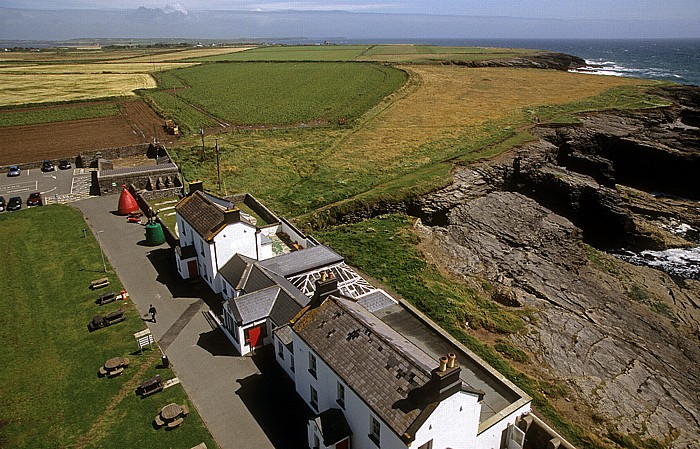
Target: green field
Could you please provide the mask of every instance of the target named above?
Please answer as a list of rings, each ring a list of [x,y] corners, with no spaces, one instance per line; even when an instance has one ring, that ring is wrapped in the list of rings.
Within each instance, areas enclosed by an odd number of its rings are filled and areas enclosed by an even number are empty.
[[[5,110],[0,110],[0,126],[14,126],[58,122],[110,116],[119,115],[119,109],[117,105],[113,103],[103,104],[88,104],[76,106],[33,108]]]
[[[413,63],[422,63],[434,61],[478,61],[492,59],[510,58],[534,52],[530,50],[475,47],[457,47],[418,45],[339,45],[319,46],[307,45],[305,46],[281,46],[261,47],[237,53],[211,56],[192,59],[189,61],[206,62],[238,61],[367,61]]]
[[[88,287],[91,280],[107,276],[111,282],[109,290],[120,291],[121,284],[108,265],[108,273],[104,273],[98,244],[90,232],[84,238],[82,230],[88,227],[77,210],[64,206],[44,207],[0,214],[0,228],[5,250],[0,266],[5,288],[0,300],[0,334],[4,347],[0,355],[0,400],[3,410],[0,420],[0,448],[96,448],[115,447],[139,449],[148,448],[192,447],[204,441],[210,449],[217,447],[180,384],[142,400],[134,392],[140,382],[158,373],[165,379],[174,377],[173,371],[155,368],[160,362],[160,350],[136,352],[132,333],[145,329],[142,320],[130,301],[97,306],[95,300],[100,291],[91,291]],[[153,429],[152,421],[161,407],[169,402],[188,403],[191,411],[183,426],[171,432]],[[89,333],[86,325],[95,314],[112,312],[121,306],[125,309],[126,321]],[[98,377],[97,372],[106,360],[115,356],[129,357],[131,364],[122,375],[111,379]]]
[[[407,75],[403,72],[390,67],[372,64],[328,63],[305,63],[289,64],[267,63],[211,64],[179,70],[174,74],[190,87],[177,92],[178,98],[202,108],[220,119],[233,124],[293,124],[303,122],[334,122],[356,118],[373,106],[385,96],[397,89],[405,82]]]
[[[371,46],[353,45],[350,46],[284,46],[262,47],[237,53],[204,57],[192,59],[189,61],[208,62],[235,61],[353,61],[358,57]]]

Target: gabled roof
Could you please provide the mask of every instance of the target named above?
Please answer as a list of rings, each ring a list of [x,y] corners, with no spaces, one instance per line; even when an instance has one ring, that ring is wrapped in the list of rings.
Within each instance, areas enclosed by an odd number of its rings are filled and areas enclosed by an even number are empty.
[[[281,291],[279,287],[273,286],[229,300],[226,304],[238,323],[245,325],[268,317]]]
[[[324,245],[318,245],[298,251],[296,251],[261,261],[260,265],[281,276],[288,277],[337,263],[341,262],[345,259],[330,248]]]
[[[390,327],[353,301],[329,296],[320,306],[306,312],[293,324],[292,329],[399,437],[405,438],[412,425],[425,419],[424,411],[429,414],[435,407],[435,403],[430,401],[427,393],[430,389],[431,369],[438,363]]]
[[[226,219],[226,207],[214,201],[213,197],[201,191],[196,191],[191,194],[180,201],[175,207],[176,212],[200,235],[207,241],[211,241],[227,224]],[[239,221],[250,226],[254,226],[241,218],[239,214]],[[227,203],[230,209],[234,207],[232,203]],[[224,202],[224,199],[218,202]]]
[[[244,276],[245,272],[249,265],[255,262],[255,260],[238,253],[237,253],[222,267],[218,270],[221,275],[231,286],[236,287]]]

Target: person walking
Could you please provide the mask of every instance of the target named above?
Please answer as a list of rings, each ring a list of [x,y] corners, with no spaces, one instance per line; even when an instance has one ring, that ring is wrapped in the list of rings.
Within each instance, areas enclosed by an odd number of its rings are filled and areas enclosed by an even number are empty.
[[[149,306],[148,313],[149,313],[151,317],[151,321],[154,323],[156,323],[156,309],[152,304]]]

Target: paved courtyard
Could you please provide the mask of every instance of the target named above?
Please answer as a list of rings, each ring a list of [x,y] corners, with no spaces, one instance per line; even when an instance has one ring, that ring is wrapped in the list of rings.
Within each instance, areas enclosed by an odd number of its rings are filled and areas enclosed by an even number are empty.
[[[86,199],[74,204],[84,215],[93,233],[98,236],[107,257],[141,315],[146,317],[150,303],[157,308],[157,323],[145,321],[162,350],[169,358],[187,393],[203,418],[211,433],[222,449],[294,449],[306,447],[306,422],[310,412],[308,408],[295,393],[293,384],[276,364],[273,351],[269,347],[252,357],[239,357],[221,331],[211,323],[207,311],[220,309],[219,299],[205,286],[198,287],[180,280],[175,267],[173,250],[166,244],[155,247],[144,246],[145,228],[138,224],[128,223],[125,217],[114,215],[120,197],[113,195]]]

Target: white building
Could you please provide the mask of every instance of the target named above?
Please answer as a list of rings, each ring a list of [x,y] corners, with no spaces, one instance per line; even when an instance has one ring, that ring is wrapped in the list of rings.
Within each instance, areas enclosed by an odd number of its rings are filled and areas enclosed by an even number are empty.
[[[236,254],[259,260],[264,260],[290,249],[301,249],[315,244],[285,220],[279,219],[253,197],[247,194],[237,195],[230,200],[216,197],[202,191],[201,181],[190,185],[190,194],[176,205],[176,228],[180,242],[176,250],[176,265],[179,273],[183,279],[202,277],[214,292],[221,293],[224,285],[218,271]]]
[[[418,348],[415,344],[357,301],[338,294],[336,279],[317,282],[321,293],[312,298],[309,306],[291,323],[274,330],[277,360],[294,381],[297,392],[315,413],[308,423],[309,448],[367,448],[398,449],[459,448],[498,449],[513,446],[513,433],[523,433],[514,427],[516,420],[530,411],[530,399],[513,385],[486,369],[479,373],[486,381],[500,391],[499,400],[505,393],[512,397],[497,414],[484,413],[481,406],[491,407],[495,402],[485,400],[486,392],[472,387],[466,381],[484,368],[468,354],[463,353],[466,370],[462,368],[454,353],[443,356],[444,368],[440,369],[437,359]]]
[[[277,362],[294,382],[297,392],[309,406],[308,439],[309,448],[416,449],[522,449],[524,432],[515,425],[517,421],[531,423],[533,417],[522,418],[530,412],[531,398],[408,304],[397,301],[359,276],[336,252],[297,231],[289,222],[279,219],[249,195],[238,196],[229,201],[206,194],[196,184],[193,192],[176,206],[180,242],[176,257],[179,273],[185,278],[201,275],[214,291],[222,294],[224,301],[220,327],[242,356],[261,346],[273,345]],[[447,364],[438,366],[438,358]]]

